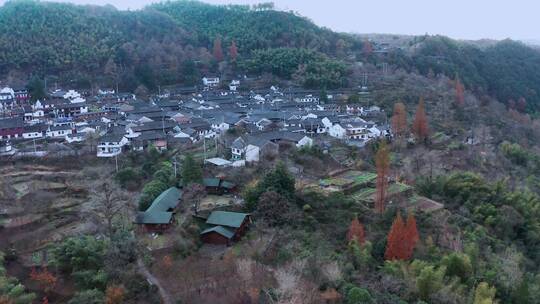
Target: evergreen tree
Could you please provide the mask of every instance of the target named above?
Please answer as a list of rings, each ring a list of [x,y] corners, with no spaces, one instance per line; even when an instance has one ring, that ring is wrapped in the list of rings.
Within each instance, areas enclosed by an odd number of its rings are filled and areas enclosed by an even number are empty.
[[[202,182],[202,169],[199,163],[197,163],[191,154],[187,154],[182,162],[182,168],[181,172],[182,176],[182,182],[185,186],[191,183],[198,183]]]
[[[35,76],[33,76],[28,83],[26,87],[27,88],[30,95],[32,101],[41,100],[45,98],[46,96],[45,87],[44,83],[39,77]]]
[[[490,287],[487,282],[482,282],[480,283],[479,283],[475,291],[474,301],[473,304],[491,304],[495,303],[494,297],[495,298],[496,291],[495,287]]]

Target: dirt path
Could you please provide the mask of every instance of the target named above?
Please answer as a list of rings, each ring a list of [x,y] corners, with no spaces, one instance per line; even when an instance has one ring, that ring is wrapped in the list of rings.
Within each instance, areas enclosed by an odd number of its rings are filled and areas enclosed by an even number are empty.
[[[170,295],[162,286],[157,278],[150,273],[143,261],[139,258],[138,257],[137,264],[139,270],[151,284],[155,285],[158,288],[161,299],[163,304],[172,304],[174,303],[171,296]]]

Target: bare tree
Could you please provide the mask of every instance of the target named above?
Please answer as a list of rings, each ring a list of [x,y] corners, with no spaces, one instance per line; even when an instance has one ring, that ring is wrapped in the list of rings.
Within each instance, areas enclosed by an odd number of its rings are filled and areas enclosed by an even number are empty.
[[[121,192],[112,187],[106,182],[99,186],[97,192],[95,192],[97,199],[95,203],[94,213],[100,220],[106,224],[107,230],[107,235],[110,239],[114,232],[114,221],[120,213],[124,210],[125,204],[127,200],[126,196]]]

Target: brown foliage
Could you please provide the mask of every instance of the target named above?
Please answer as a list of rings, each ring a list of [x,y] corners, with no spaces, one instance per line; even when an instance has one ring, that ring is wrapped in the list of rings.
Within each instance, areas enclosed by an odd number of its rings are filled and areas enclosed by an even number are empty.
[[[375,160],[377,173],[376,183],[375,204],[375,210],[380,213],[384,213],[385,205],[386,193],[388,186],[388,180],[390,161],[388,149],[386,144],[383,140],[376,154]]]
[[[216,61],[220,62],[223,61],[224,56],[223,53],[221,42],[221,38],[220,37],[216,37],[214,41],[213,48],[213,55]]]
[[[106,294],[106,304],[118,304],[123,303],[124,298],[125,294],[125,289],[121,286],[119,286],[111,285],[107,287]]]
[[[0,304],[13,304],[13,301],[9,299],[9,297],[5,295],[1,295],[3,296],[0,296]]]
[[[230,47],[229,52],[230,58],[233,62],[237,60],[238,53],[238,49],[234,40],[233,40]]]
[[[459,78],[457,77],[456,76],[455,85],[455,102],[456,106],[461,107],[463,107],[465,103],[464,94],[464,87]]]
[[[357,241],[359,245],[362,245],[365,241],[365,234],[363,225],[359,222],[358,218],[355,216],[353,220],[352,220],[347,233],[347,241],[349,242],[353,241]]]
[[[405,106],[402,102],[398,102],[394,104],[394,110],[393,115],[391,120],[392,124],[392,128],[394,133],[397,137],[401,137],[405,135],[406,135],[407,129],[407,116]]]
[[[274,191],[267,191],[262,194],[259,198],[257,206],[255,211],[254,216],[265,221],[268,225],[273,226],[280,226],[284,224],[288,223],[292,220],[292,216],[290,211],[290,207],[288,202],[283,196],[278,193]]]
[[[367,57],[371,55],[373,51],[373,47],[370,41],[366,40],[364,41],[363,42],[362,51],[363,55]]]
[[[398,213],[393,223],[387,238],[387,244],[385,254],[385,259],[390,260],[408,260],[412,257],[416,244],[419,239],[416,222],[413,214],[410,212],[405,224],[400,213]]]
[[[45,292],[47,292],[54,288],[55,285],[57,281],[57,279],[52,273],[48,271],[46,267],[45,267],[39,271],[34,267],[33,267],[30,274],[30,279],[36,281]]]
[[[165,255],[164,257],[163,255],[162,261],[164,268],[169,269],[173,266],[173,261],[171,256],[169,255]]]
[[[425,105],[424,100],[425,99],[421,98],[418,105],[412,127],[412,131],[418,141],[426,141],[429,135],[429,130],[427,118],[425,110]]]

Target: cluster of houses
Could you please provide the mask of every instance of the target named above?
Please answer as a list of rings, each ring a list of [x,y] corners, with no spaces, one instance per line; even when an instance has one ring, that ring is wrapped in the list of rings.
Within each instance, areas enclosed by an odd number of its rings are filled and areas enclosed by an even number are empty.
[[[114,157],[128,150],[141,151],[151,146],[163,151],[174,145],[188,144],[208,140],[215,140],[231,130],[230,134],[237,134],[236,138],[225,143],[229,150],[227,163],[258,162],[265,153],[273,153],[279,145],[285,143],[299,147],[312,145],[315,138],[327,136],[342,140],[353,145],[361,145],[374,138],[389,135],[389,129],[378,107],[365,107],[355,104],[344,104],[333,101],[348,92],[328,92],[324,103],[320,101],[320,92],[294,88],[281,89],[273,86],[268,89],[237,91],[240,81],[232,80],[228,90],[218,89],[219,77],[204,77],[201,88],[174,88],[149,100],[139,100],[132,94],[120,94],[106,90],[94,95],[84,92],[55,90],[48,99],[31,102],[27,91],[3,88],[0,98],[0,138],[4,143],[31,140],[51,140],[75,143],[92,139],[96,141],[96,157]]]
[[[142,232],[158,233],[162,233],[170,229],[176,223],[175,216],[179,209],[179,205],[186,202],[182,202],[183,190],[176,187],[170,187],[155,198],[147,210],[139,212],[135,215],[134,223],[139,227]],[[211,244],[224,245],[230,245],[232,242],[237,241],[244,235],[251,221],[250,214],[229,211],[213,210],[205,219],[206,228],[200,233],[200,237],[203,242]],[[204,178],[203,184],[208,194],[222,195],[234,191],[236,186],[232,183],[218,178]]]

